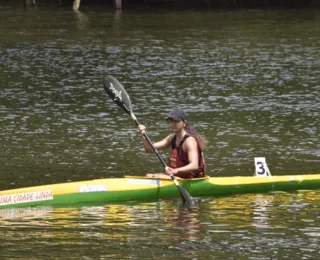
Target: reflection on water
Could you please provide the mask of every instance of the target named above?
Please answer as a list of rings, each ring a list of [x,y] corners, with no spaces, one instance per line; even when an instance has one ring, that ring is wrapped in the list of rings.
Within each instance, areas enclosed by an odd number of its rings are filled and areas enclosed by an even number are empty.
[[[115,205],[85,206],[65,208],[40,207],[17,209],[0,210],[0,222],[6,239],[2,243],[4,250],[2,256],[6,257],[12,255],[9,244],[15,244],[18,248],[22,243],[27,252],[35,253],[35,257],[40,257],[35,250],[39,244],[45,249],[49,249],[52,257],[58,256],[59,252],[51,251],[55,248],[67,249],[75,257],[89,255],[87,248],[99,248],[99,252],[90,252],[90,256],[94,258],[100,255],[137,258],[145,257],[151,252],[169,257],[178,256],[182,249],[195,258],[202,258],[208,253],[218,256],[223,253],[227,256],[237,252],[244,256],[257,256],[266,254],[270,257],[276,257],[281,254],[287,257],[295,255],[311,259],[316,256],[319,251],[319,238],[320,234],[319,225],[319,201],[320,195],[318,191],[308,191],[289,194],[282,192],[260,195],[241,195],[234,197],[220,198],[213,200],[208,198],[191,208],[181,208],[173,201],[166,201],[133,205]],[[119,252],[118,247],[120,245],[127,250]],[[292,247],[292,254],[286,249]],[[24,235],[28,230],[28,237]]]
[[[76,10],[74,10],[75,19],[76,21],[77,29],[84,30],[88,28],[89,24],[89,20],[86,14],[80,11]]]

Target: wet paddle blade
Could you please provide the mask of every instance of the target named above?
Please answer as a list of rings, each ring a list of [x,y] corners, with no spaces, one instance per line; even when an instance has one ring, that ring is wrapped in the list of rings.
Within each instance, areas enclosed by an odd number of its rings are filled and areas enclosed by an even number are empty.
[[[132,106],[131,103],[130,98],[126,91],[119,81],[112,76],[109,75],[104,79],[103,84],[105,91],[112,100],[127,113],[131,115],[132,110]]]
[[[177,187],[179,191],[183,201],[183,204],[186,205],[190,206],[194,205],[194,201],[188,192],[183,188],[179,185],[177,185]]]

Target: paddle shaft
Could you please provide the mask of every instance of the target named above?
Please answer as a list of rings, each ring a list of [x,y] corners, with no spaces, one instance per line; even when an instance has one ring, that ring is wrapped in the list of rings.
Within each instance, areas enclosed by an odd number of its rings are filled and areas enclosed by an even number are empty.
[[[143,131],[142,133],[144,137],[147,141],[152,149],[155,153],[165,169],[169,168],[168,167],[167,165],[158,151],[154,146],[151,140],[146,132],[147,131]],[[140,124],[132,112],[131,115],[131,116],[135,122],[137,126],[140,125]]]

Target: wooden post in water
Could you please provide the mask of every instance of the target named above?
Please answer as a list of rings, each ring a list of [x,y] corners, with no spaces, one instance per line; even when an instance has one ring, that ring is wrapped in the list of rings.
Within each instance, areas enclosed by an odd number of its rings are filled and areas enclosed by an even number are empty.
[[[79,9],[81,0],[74,0],[73,5],[73,9],[74,11],[78,11]]]
[[[114,4],[116,9],[122,9],[122,0],[114,0]]]

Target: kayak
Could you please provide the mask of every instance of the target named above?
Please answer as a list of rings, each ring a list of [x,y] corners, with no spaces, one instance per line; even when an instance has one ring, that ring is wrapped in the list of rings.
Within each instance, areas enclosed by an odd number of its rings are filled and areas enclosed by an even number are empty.
[[[174,182],[170,179],[156,179],[138,176],[126,176],[122,178],[110,178],[45,185],[0,191],[0,209],[5,208],[20,207],[42,205],[63,205],[79,203],[83,204],[96,203],[113,203],[135,201],[146,201],[170,198],[180,197],[179,192]],[[320,174],[306,174],[304,175],[266,176],[230,177],[208,177],[192,179],[179,179],[179,184],[193,197],[224,196],[245,193],[262,193],[276,191],[313,190],[320,189]]]

